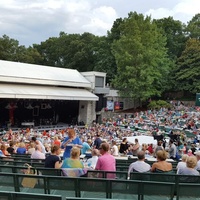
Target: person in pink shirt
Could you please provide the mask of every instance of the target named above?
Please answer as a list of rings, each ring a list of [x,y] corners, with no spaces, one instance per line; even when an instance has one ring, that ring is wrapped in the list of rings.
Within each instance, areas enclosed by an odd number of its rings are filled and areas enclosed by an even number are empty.
[[[31,154],[31,158],[34,159],[45,159],[45,155],[46,154],[42,153],[42,149],[40,145],[36,145],[35,147],[35,151]]]
[[[107,143],[102,143],[100,146],[99,150],[101,155],[98,159],[95,169],[95,170],[108,171],[116,171],[116,161],[114,157],[115,156],[113,156],[108,152],[110,148],[109,144]],[[108,173],[107,178],[115,178],[115,174],[109,174]]]

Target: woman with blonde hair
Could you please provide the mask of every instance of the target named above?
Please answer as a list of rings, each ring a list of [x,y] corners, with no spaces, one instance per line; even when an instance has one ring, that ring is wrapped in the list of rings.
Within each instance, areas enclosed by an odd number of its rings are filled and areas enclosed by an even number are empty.
[[[179,172],[179,170],[186,167],[186,163],[188,156],[187,154],[183,154],[182,156],[182,160],[179,162],[178,163],[176,168],[177,170],[177,175]]]
[[[62,168],[84,168],[83,162],[80,159],[80,148],[76,147],[73,147],[71,151],[70,158],[65,158],[61,164],[60,162],[60,167]],[[58,167],[59,169],[59,166],[57,166]]]
[[[166,161],[167,157],[167,152],[163,150],[158,150],[156,153],[157,162],[153,163],[151,170],[153,172],[168,172],[172,171],[172,164]]]
[[[2,144],[0,149],[2,152],[4,156],[9,156],[10,155],[7,150],[7,148],[5,144]]]
[[[35,143],[31,142],[30,141],[30,145],[29,145],[27,153],[31,155],[35,150],[35,145],[36,147]]]
[[[58,138],[58,136],[55,136],[54,138],[53,145],[61,146],[61,142]]]
[[[186,161],[186,167],[182,168],[178,171],[178,174],[185,175],[199,175],[199,173],[195,168],[197,164],[197,158],[194,156],[188,156],[187,160]]]

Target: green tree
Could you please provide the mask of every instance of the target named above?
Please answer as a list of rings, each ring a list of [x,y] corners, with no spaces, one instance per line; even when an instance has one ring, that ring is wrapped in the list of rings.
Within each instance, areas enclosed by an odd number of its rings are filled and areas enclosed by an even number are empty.
[[[128,18],[124,18],[124,22],[120,25],[121,34],[119,40],[115,40],[112,46],[117,65],[117,74],[113,82],[117,89],[119,89],[121,96],[123,96],[135,98],[139,98],[144,100],[150,97],[155,95],[160,96],[165,89],[166,83],[166,79],[170,62],[167,56],[167,50],[165,47],[166,43],[166,39],[161,33],[156,24],[152,22],[150,17],[145,17],[141,14],[134,13],[130,12]]]
[[[102,37],[96,37],[96,42],[94,45],[94,66],[93,70],[107,73],[106,78],[107,76],[107,82],[110,83],[114,77],[114,74],[115,76],[117,70],[116,65],[115,59],[111,51],[111,44],[109,41],[108,37],[104,36],[100,36]]]
[[[120,26],[122,25],[123,21],[123,19],[121,18],[119,18],[115,20],[112,27],[110,31],[108,31],[107,36],[108,34],[108,39],[110,42],[111,44],[114,40],[118,40],[120,39],[121,31]]]
[[[0,38],[0,59],[4,60],[20,62],[29,63],[35,63],[39,64],[39,61],[40,63],[42,59],[41,56],[37,50],[32,47],[25,48],[27,47],[18,44],[20,43],[17,40],[10,38],[6,35],[4,35],[2,36],[4,37]]]
[[[196,14],[192,19],[192,20],[189,21],[187,25],[187,28],[186,29],[190,38],[193,38],[200,39],[200,14]]]
[[[182,54],[178,60],[177,65],[177,70],[175,78],[177,79],[178,83],[178,89],[184,91],[188,91],[194,94],[200,91],[200,41],[197,39],[192,38],[194,39],[189,39],[186,44],[186,47]]]
[[[1,60],[16,61],[17,54],[19,46],[19,42],[18,41],[8,37],[7,35],[3,35],[0,39],[0,58]]]
[[[43,42],[39,45],[34,45],[34,46],[40,53],[43,57],[43,64],[46,65],[61,67],[66,68],[76,69],[79,71],[89,71],[93,69],[94,65],[93,51],[94,47],[93,45],[95,40],[96,35],[95,37],[93,34],[87,33],[83,33],[82,35],[78,34],[67,34],[63,32],[61,32],[59,37],[50,38],[44,42]]]
[[[58,62],[60,61],[59,56],[59,51],[62,46],[60,47],[58,44],[58,38],[54,37],[50,37],[50,38],[40,44],[33,44],[33,48],[37,50],[41,56],[43,58],[36,64],[40,64],[49,66],[53,66],[62,67],[62,63]]]
[[[175,61],[181,54],[185,47],[185,44],[188,38],[186,37],[185,30],[185,26],[182,22],[178,20],[174,20],[173,17],[170,17],[166,18],[155,20],[154,21],[158,27],[162,29],[163,33],[166,37],[167,38],[166,42],[166,46],[168,50],[168,54],[171,59]]]

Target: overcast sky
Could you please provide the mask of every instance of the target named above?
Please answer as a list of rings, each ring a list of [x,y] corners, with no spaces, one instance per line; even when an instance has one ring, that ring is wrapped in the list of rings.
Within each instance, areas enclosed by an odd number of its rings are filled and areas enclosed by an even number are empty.
[[[98,35],[106,35],[107,31],[112,27],[113,23],[117,18],[122,17],[122,18],[126,17],[130,11],[135,11],[138,13],[142,13],[145,15],[151,15],[152,17],[157,19],[165,17],[172,16],[176,19],[186,23],[191,20],[194,15],[200,12],[200,0],[0,0],[0,38],[4,34],[8,35],[11,38],[18,40],[20,44],[28,46],[34,44],[34,43],[39,44],[50,37],[58,37],[60,32],[63,31],[67,33],[80,33],[89,32]]]

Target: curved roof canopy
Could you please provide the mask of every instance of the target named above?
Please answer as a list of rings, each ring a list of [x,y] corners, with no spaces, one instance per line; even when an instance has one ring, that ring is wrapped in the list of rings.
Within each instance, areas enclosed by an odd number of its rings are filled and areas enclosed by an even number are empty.
[[[44,66],[29,64],[6,61],[0,60],[0,98],[29,99],[46,99],[69,100],[79,100],[94,101],[98,101],[98,97],[86,89],[85,88],[91,89],[91,83],[80,73],[76,70],[59,68]]]
[[[74,87],[91,88],[91,83],[82,75],[77,70],[60,68],[46,66],[30,64],[0,60],[0,81],[4,82],[8,82],[32,84],[45,85],[61,86]]]

